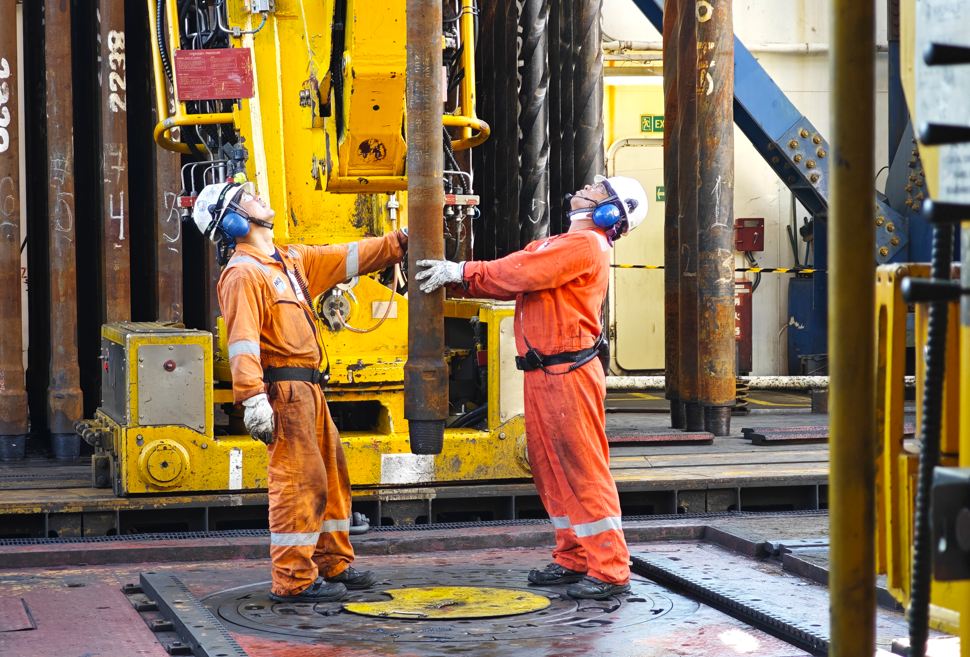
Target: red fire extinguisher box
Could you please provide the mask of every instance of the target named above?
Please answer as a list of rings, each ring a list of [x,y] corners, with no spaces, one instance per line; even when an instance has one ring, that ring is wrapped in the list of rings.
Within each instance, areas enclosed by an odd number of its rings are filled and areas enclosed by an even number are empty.
[[[738,374],[748,374],[752,369],[753,352],[752,301],[752,293],[753,283],[746,279],[735,279],[735,318],[736,322],[735,331]]]

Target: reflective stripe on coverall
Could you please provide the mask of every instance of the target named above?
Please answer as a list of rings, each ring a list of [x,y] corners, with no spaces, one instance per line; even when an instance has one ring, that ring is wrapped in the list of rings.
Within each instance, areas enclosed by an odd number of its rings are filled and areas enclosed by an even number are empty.
[[[268,476],[273,592],[282,595],[294,594],[310,586],[318,576],[333,577],[344,571],[355,558],[349,539],[351,501],[349,476],[340,440],[320,387],[306,382],[263,383],[263,367],[322,367],[322,351],[311,312],[292,273],[297,267],[313,297],[358,274],[380,270],[401,261],[406,236],[396,231],[384,237],[328,246],[291,245],[278,248],[283,263],[246,244],[238,245],[218,284],[219,303],[226,323],[235,403],[266,391],[274,411],[274,443],[268,446]]]
[[[529,459],[537,489],[554,526],[557,544],[552,560],[566,568],[585,572],[608,583],[624,584],[630,580],[629,554],[621,526],[621,511],[615,482],[609,469],[609,451],[605,430],[605,374],[598,358],[567,374],[547,374],[540,369],[524,373],[525,415]],[[518,355],[525,356],[526,349],[522,331],[536,350],[547,355],[590,348],[601,333],[600,314],[608,285],[610,253],[608,240],[600,230],[581,230],[530,243],[521,251],[495,261],[465,263],[464,279],[472,296],[516,301],[515,335]],[[571,365],[563,364],[547,368],[551,372],[565,372]]]

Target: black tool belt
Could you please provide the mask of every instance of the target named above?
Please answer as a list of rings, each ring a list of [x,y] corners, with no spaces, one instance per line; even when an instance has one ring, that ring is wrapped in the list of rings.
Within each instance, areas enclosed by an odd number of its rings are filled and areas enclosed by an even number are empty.
[[[569,371],[584,365],[598,356],[605,342],[601,333],[592,347],[577,351],[567,352],[551,355],[543,355],[533,348],[529,349],[524,357],[516,356],[515,360],[517,370],[532,371],[538,369],[544,369],[555,365],[571,363],[575,365]]]
[[[312,384],[326,384],[329,380],[329,369],[325,372],[321,372],[316,368],[290,367],[279,367],[277,368],[265,368],[263,371],[263,378],[264,382],[271,383],[287,381],[295,381],[308,382]]]

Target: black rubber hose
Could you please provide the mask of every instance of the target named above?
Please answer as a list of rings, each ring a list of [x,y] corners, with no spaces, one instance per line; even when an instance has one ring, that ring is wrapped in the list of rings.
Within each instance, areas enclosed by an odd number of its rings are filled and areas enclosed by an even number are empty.
[[[486,404],[474,409],[464,415],[448,428],[466,428],[477,423],[487,415],[487,404]]]
[[[170,83],[174,84],[173,75],[165,40],[163,19],[164,21],[164,17],[166,0],[158,0],[156,8],[156,36],[163,68]]]
[[[933,542],[931,532],[931,489],[934,471],[939,461],[941,448],[942,408],[945,370],[949,301],[930,303],[926,347],[925,377],[922,409],[921,444],[915,519],[913,557],[909,613],[910,657],[925,657],[928,636],[930,596],[933,567]],[[953,232],[952,226],[936,225],[933,232],[931,278],[949,282],[951,265]]]

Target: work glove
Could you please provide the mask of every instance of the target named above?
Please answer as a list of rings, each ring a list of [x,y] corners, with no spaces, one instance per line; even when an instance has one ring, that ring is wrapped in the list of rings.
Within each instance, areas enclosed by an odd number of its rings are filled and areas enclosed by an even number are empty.
[[[268,445],[273,443],[274,415],[266,394],[260,393],[243,401],[244,411],[244,424],[252,437],[263,442]]]
[[[429,293],[447,284],[458,284],[463,282],[463,270],[464,262],[454,262],[443,260],[419,260],[416,265],[428,268],[414,275],[415,280],[426,281],[419,286],[423,292]]]

